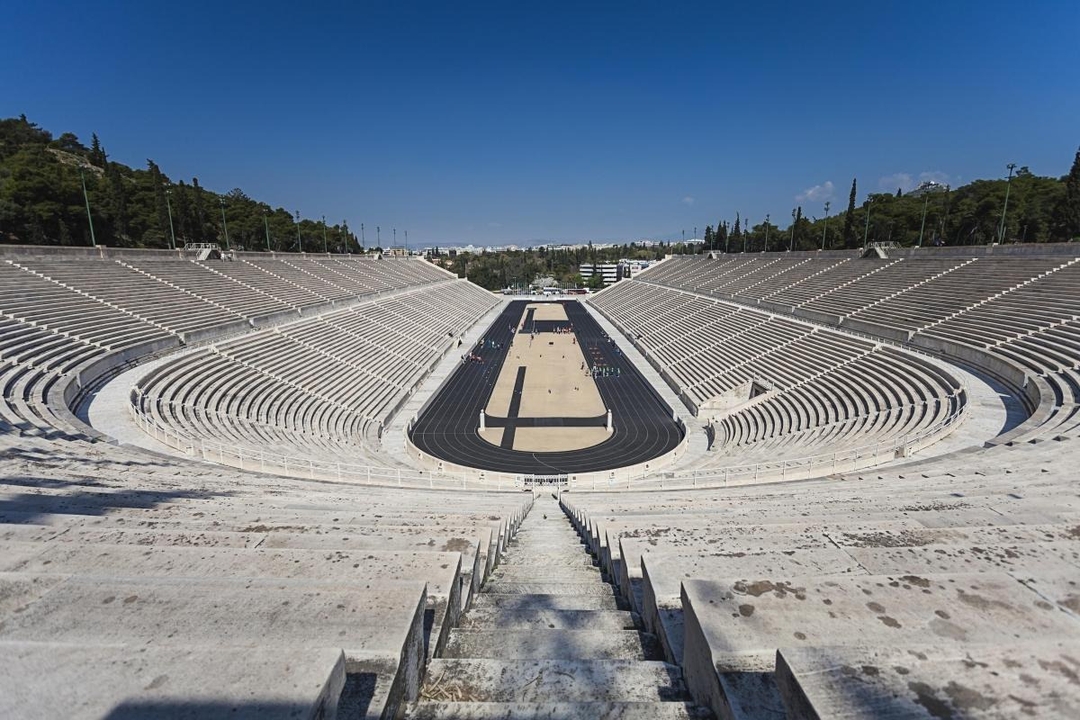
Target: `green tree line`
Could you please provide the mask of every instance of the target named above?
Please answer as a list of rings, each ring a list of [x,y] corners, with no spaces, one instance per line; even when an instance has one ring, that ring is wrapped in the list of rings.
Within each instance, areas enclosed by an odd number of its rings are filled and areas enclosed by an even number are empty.
[[[251,198],[238,188],[221,195],[202,187],[196,177],[188,181],[170,179],[153,160],[147,160],[146,169],[135,169],[109,159],[105,149],[95,133],[88,148],[74,134],[64,133],[57,137],[21,116],[0,120],[0,241],[10,243],[89,246],[92,242],[91,227],[98,243],[116,247],[166,248],[187,243],[212,243],[251,250],[298,251],[302,244],[305,251],[360,252],[356,234],[344,222],[328,225],[316,219],[298,219],[288,211]]]
[[[737,214],[734,221],[722,221],[705,229],[704,245],[696,251],[743,252],[856,248],[872,242],[894,242],[901,246],[926,245],[966,245],[995,243],[1041,243],[1080,240],[1080,153],[1078,149],[1069,174],[1061,178],[1039,176],[1022,166],[1009,179],[977,180],[956,188],[940,187],[922,193],[871,193],[859,204],[857,180],[853,180],[846,210],[829,216],[830,202],[822,207],[821,216],[807,217],[802,206],[793,207],[791,222],[783,226],[767,219],[753,225]]]

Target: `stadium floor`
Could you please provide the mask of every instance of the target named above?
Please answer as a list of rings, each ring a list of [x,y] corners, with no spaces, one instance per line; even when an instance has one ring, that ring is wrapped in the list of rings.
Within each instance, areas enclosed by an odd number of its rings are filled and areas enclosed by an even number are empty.
[[[601,471],[643,463],[670,452],[684,439],[684,429],[673,419],[671,409],[578,301],[561,301],[590,368],[610,368],[607,375],[600,374],[594,379],[606,407],[612,410],[614,432],[607,440],[586,449],[556,452],[529,452],[500,447],[486,441],[479,435],[479,412],[487,405],[513,339],[511,329],[520,325],[528,300],[510,302],[474,348],[461,348],[467,358],[470,352],[483,361],[463,361],[433,397],[408,433],[414,445],[425,453],[451,463],[492,471],[528,475],[557,475]],[[549,332],[560,324],[535,322],[537,332]],[[536,421],[521,417],[518,427],[535,426]],[[559,426],[558,418],[546,418],[542,425]],[[489,426],[506,426],[506,421],[494,417]],[[603,417],[590,420],[603,423]]]

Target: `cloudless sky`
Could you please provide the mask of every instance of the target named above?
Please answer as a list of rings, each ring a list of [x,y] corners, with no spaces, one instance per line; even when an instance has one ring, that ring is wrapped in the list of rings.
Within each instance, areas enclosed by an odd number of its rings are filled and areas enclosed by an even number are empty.
[[[95,131],[113,159],[141,168],[150,157],[174,180],[194,177],[215,192],[238,187],[257,199],[350,226],[408,229],[412,245],[487,244],[686,237],[736,215],[788,225],[794,205],[819,218],[830,196],[833,214],[845,208],[852,177],[858,177],[860,194],[913,186],[926,177],[954,184],[1004,175],[1009,161],[1046,175],[1065,175],[1080,142],[1080,11],[1079,0],[850,2],[517,2],[189,2],[34,2],[6,4],[0,56],[0,116],[24,115],[56,135],[71,130],[87,144]]]

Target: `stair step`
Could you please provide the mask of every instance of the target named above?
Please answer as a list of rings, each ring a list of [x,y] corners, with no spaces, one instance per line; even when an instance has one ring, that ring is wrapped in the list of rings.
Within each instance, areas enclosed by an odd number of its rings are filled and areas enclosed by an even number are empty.
[[[451,632],[450,638],[442,654],[442,658],[523,658],[566,659],[634,659],[641,660],[662,657],[654,635],[637,631],[586,631],[564,630],[477,630],[457,629]]]
[[[431,701],[459,701],[494,703],[533,702],[555,699],[564,702],[648,702],[684,700],[687,696],[680,669],[676,666],[657,661],[613,660],[581,660],[521,659],[509,660],[468,658],[464,659],[436,659],[430,663],[420,699]]]
[[[508,582],[523,583],[552,580],[558,582],[579,582],[595,584],[602,584],[601,574],[598,568],[582,566],[574,567],[559,566],[539,567],[526,567],[501,565],[498,569],[492,573],[489,582],[499,580]]]
[[[563,595],[575,597],[605,597],[613,594],[613,587],[603,583],[598,578],[594,581],[588,582],[562,582],[552,581],[546,582],[542,580],[530,582],[490,581],[484,586],[484,592],[507,594],[536,595]]]
[[[544,719],[575,720],[686,720],[712,717],[701,709],[681,702],[653,703],[558,702],[536,703],[499,703],[433,702],[425,701],[416,704],[411,708],[408,717],[417,720],[442,720],[449,719],[472,720],[523,720]]]
[[[535,628],[570,630],[626,630],[635,629],[633,615],[629,611],[609,610],[562,610],[539,607],[520,609],[508,609],[488,606],[478,608],[474,606],[461,620],[459,628],[481,630],[485,629],[516,630]]]
[[[567,567],[595,567],[592,558],[583,552],[583,548],[575,548],[574,550],[563,553],[531,553],[518,551],[505,553],[499,563],[500,567],[508,566],[524,568],[529,567],[550,567],[554,566]]]
[[[589,610],[619,610],[617,599],[609,589],[607,595],[583,596],[576,596],[566,594],[552,595],[539,593],[533,594],[483,592],[477,595],[471,609],[494,607],[510,610],[520,610],[541,608],[550,609]]]

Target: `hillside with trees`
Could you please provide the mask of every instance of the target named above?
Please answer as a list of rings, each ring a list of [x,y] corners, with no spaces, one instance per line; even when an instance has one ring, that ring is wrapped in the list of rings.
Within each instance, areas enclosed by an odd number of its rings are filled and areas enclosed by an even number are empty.
[[[186,243],[216,243],[253,250],[297,251],[302,241],[306,250],[359,251],[356,235],[344,224],[325,226],[318,220],[301,219],[298,232],[296,219],[286,208],[276,208],[247,196],[239,187],[221,195],[202,187],[197,179],[174,181],[151,159],[143,169],[135,169],[111,160],[96,133],[87,148],[76,136],[68,132],[56,137],[23,117],[0,120],[0,242],[11,243],[90,246],[92,242],[87,204],[96,242],[114,247],[165,248]]]
[[[253,199],[238,188],[222,194],[202,187],[197,178],[173,180],[149,158],[145,168],[133,168],[110,159],[100,139],[93,134],[88,147],[70,132],[56,136],[23,117],[0,120],[0,242],[11,243],[90,246],[92,225],[97,242],[115,247],[166,248],[187,243],[213,243],[250,250],[360,252],[357,235],[344,223],[326,226],[317,219],[297,218],[287,210]],[[958,245],[996,243],[1001,237],[1001,216],[1009,193],[1003,241],[1039,243],[1080,239],[1080,150],[1068,175],[1058,178],[1038,176],[1021,166],[1009,179],[977,180],[957,188],[939,188],[927,193],[873,193],[859,203],[858,182],[853,180],[846,208],[827,217],[827,209],[792,208],[790,222],[749,221],[739,215],[706,228],[704,246],[676,243],[645,247],[632,244],[605,248],[582,247],[574,250],[539,249],[494,254],[462,255],[453,259],[453,267],[485,287],[497,288],[546,275],[565,283],[574,283],[579,263],[655,257],[668,253],[713,251],[740,252],[857,248],[868,242]]]
[[[864,243],[893,242],[901,246],[926,245],[972,245],[998,242],[1015,243],[1063,242],[1080,239],[1080,153],[1078,149],[1068,176],[1056,178],[1035,175],[1026,167],[1017,168],[1010,179],[978,180],[956,188],[938,186],[922,193],[871,193],[859,204],[858,180],[853,180],[846,209],[827,218],[823,207],[820,217],[808,218],[803,206],[792,209],[792,221],[785,226],[766,221],[751,225],[739,216],[706,228],[704,249],[725,252],[747,252],[852,248],[862,247]],[[1003,235],[1000,226],[1008,193],[1008,202]]]

